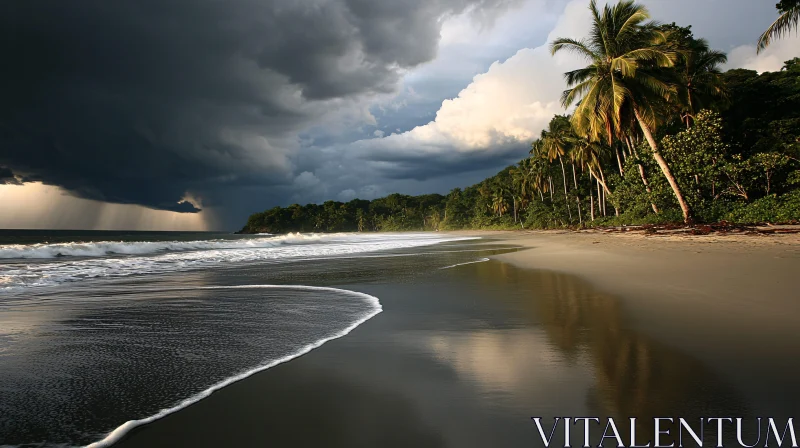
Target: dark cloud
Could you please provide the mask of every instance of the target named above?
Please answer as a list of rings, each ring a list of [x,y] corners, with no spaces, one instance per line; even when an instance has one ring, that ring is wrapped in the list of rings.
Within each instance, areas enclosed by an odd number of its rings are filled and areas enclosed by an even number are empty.
[[[376,176],[392,179],[411,179],[422,181],[454,174],[478,171],[491,175],[511,164],[515,164],[527,155],[529,149],[524,145],[512,145],[497,151],[488,152],[482,151],[472,153],[468,152],[460,152],[456,150],[433,153],[417,152],[376,153],[364,156],[364,160],[369,160]]]
[[[257,187],[290,186],[297,174],[298,132],[325,115],[369,95],[393,91],[403,70],[432,59],[436,55],[441,17],[471,9],[488,16],[517,0],[282,0],[88,0],[77,2],[30,0],[8,4],[0,18],[0,49],[4,63],[0,78],[0,164],[6,166],[0,176],[7,183],[9,169],[26,180],[61,186],[78,197],[184,212],[199,211],[192,203],[182,202],[187,192],[202,198],[205,205],[223,202],[219,192],[253,192]]]
[[[5,167],[0,166],[0,184],[15,185],[20,185],[21,183],[14,175],[14,173],[9,169]]]

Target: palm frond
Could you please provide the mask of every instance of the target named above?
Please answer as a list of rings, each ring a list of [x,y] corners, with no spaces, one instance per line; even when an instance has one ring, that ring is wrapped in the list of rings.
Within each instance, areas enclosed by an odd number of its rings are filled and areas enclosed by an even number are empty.
[[[568,72],[564,74],[568,86],[572,86],[586,81],[586,80],[590,79],[597,74],[597,68],[594,64],[589,66]]]
[[[772,43],[773,39],[778,39],[789,33],[793,28],[797,30],[800,19],[800,6],[795,6],[790,9],[779,16],[767,29],[760,37],[757,46],[757,53],[759,53]]]
[[[638,84],[645,89],[639,89],[661,98],[665,98],[676,93],[676,87],[669,82],[659,78],[659,77],[647,70],[638,71],[634,82]]]
[[[639,48],[629,51],[620,57],[623,58],[635,61],[651,61],[659,67],[673,67],[675,57],[674,52],[665,51],[651,47],[649,48]]]
[[[633,5],[634,8],[630,11],[628,16],[624,22],[617,31],[617,35],[616,39],[619,41],[625,40],[630,35],[639,31],[639,26],[645,21],[650,18],[649,10],[643,5]]]
[[[580,99],[591,87],[594,81],[590,79],[577,84],[573,88],[566,90],[562,93],[561,100],[562,105],[566,108],[570,106]]]
[[[613,59],[611,63],[611,71],[618,71],[625,77],[631,77],[635,76],[636,70],[638,67],[637,61],[635,59],[631,59],[623,57],[619,57]]]
[[[597,56],[590,48],[588,43],[582,40],[578,40],[567,38],[559,38],[552,42],[550,46],[551,55],[555,55],[558,51],[565,50],[573,52],[589,60],[594,60]]]

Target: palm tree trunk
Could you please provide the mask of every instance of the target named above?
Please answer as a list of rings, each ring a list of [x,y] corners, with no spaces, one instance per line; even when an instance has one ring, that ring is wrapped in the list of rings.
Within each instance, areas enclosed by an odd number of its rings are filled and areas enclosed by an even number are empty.
[[[606,216],[606,194],[605,190],[600,190],[600,195],[601,195],[600,199],[600,203],[596,205],[599,205],[602,213],[603,213],[603,216]]]
[[[549,188],[551,203],[553,202],[553,187],[552,176],[549,175],[548,177],[549,183],[550,188]]]
[[[637,163],[640,175],[640,176],[647,191],[649,195],[652,191],[647,180],[643,166],[641,163]],[[635,153],[634,152],[633,147],[631,140],[628,136],[625,136],[625,140],[631,154]],[[658,208],[654,202],[651,202],[651,206],[655,214],[659,214]],[[638,153],[636,156],[638,160]]]
[[[602,192],[602,206],[603,216],[607,216],[606,213],[606,202],[607,192],[606,190],[608,189],[602,166],[600,166],[599,169],[600,174],[603,182],[604,188]]]
[[[633,139],[630,139],[632,143],[631,149],[634,156],[638,158],[638,153],[636,150],[636,142],[633,142]]]
[[[603,213],[604,216],[607,216],[607,193],[604,191],[602,191],[603,199],[602,203]]]
[[[601,187],[600,179],[596,177],[595,179],[597,183],[598,192],[598,201],[597,205],[598,211],[598,216],[604,216],[602,208],[602,194],[603,192],[600,187]]]
[[[575,164],[573,163],[571,163],[573,175],[574,187],[577,191],[578,187],[577,178],[576,173]]]
[[[581,204],[580,197],[578,192],[578,188],[576,172],[574,163],[571,163],[573,175],[573,179],[576,193],[576,201],[578,210],[579,218],[579,224],[582,224],[582,217]]]
[[[643,166],[640,162],[638,166],[641,178],[648,194],[650,194],[652,191],[648,183]],[[655,214],[659,214],[659,212],[658,208],[655,203],[651,202],[651,206]]]
[[[517,211],[516,198],[514,197],[512,197],[513,204],[513,208],[514,222],[515,224],[517,221]]]
[[[619,149],[616,144],[615,146],[616,160],[617,158],[619,172],[621,177],[624,177],[624,172]]]
[[[610,190],[607,185],[602,166],[598,166],[601,177],[603,181],[603,185],[605,190],[603,196],[603,211],[605,217],[606,209],[606,199],[607,195],[611,195],[612,194]],[[618,207],[614,203],[615,212],[615,216],[619,216],[619,211]]]
[[[595,179],[597,181],[598,189],[599,189],[601,185],[603,189],[604,190],[610,194],[610,191],[606,184],[604,180],[604,176],[602,172],[602,168],[599,169],[601,176],[599,176],[595,173],[591,167],[589,167],[590,173]]]
[[[596,186],[597,192],[597,214],[602,216],[601,197],[601,184],[599,179],[596,174],[592,171],[590,166],[590,181],[592,176],[594,179],[594,185],[590,185],[590,190]]]
[[[648,126],[642,119],[637,111],[634,112],[644,135],[652,149],[654,157],[673,190],[682,210],[684,218],[684,222],[688,225],[693,224],[693,218],[691,210],[682,193],[666,161],[661,155],[656,142]]]
[[[590,174],[590,186],[589,190],[590,194],[590,208],[591,220],[593,221],[595,220],[594,205],[594,195],[593,195],[591,183],[592,179]]]
[[[571,210],[569,204],[568,194],[567,190],[567,186],[565,170],[562,157],[560,155],[559,157],[559,161],[561,166],[563,183],[564,187],[565,201],[567,208],[570,221],[572,220]]]

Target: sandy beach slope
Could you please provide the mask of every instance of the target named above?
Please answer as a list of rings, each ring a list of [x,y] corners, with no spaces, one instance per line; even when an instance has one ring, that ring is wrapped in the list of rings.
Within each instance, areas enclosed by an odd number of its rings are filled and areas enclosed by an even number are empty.
[[[800,324],[800,234],[768,235],[646,235],[640,232],[610,233],[599,231],[565,232],[555,231],[465,232],[490,237],[528,249],[494,258],[524,268],[549,270],[577,275],[601,291],[619,297],[632,323],[637,329],[721,369],[721,374],[757,395],[777,385],[765,383],[754,388],[753,379],[756,372],[766,370],[791,378],[796,373],[799,361],[788,354],[800,351],[800,338],[796,335]],[[748,352],[747,363],[741,362],[741,355]]]

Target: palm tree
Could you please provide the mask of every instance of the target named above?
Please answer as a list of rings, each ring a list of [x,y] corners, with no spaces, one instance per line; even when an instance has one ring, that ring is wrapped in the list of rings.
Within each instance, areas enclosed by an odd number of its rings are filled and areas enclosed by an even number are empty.
[[[693,222],[692,213],[666,161],[661,155],[653,134],[659,122],[659,111],[666,107],[667,101],[676,94],[677,88],[669,82],[663,68],[674,66],[677,55],[666,46],[666,34],[660,31],[657,23],[648,21],[649,13],[645,7],[630,0],[624,0],[612,6],[605,5],[601,13],[595,0],[590,2],[593,21],[589,38],[585,40],[562,38],[556,39],[551,46],[551,53],[568,50],[578,53],[590,62],[589,66],[564,74],[570,88],[562,94],[562,103],[566,107],[578,102],[572,120],[576,132],[593,140],[599,140],[604,137],[611,141],[613,137],[623,135],[634,118],[652,149],[654,157],[673,190],[683,212],[684,220],[687,224]]]
[[[530,200],[531,195],[534,188],[533,183],[533,176],[531,166],[532,163],[530,157],[520,161],[517,167],[511,169],[510,173],[512,178],[512,183],[513,187],[512,198],[514,202],[514,219],[517,223],[518,213],[526,207]]]
[[[363,232],[364,228],[365,220],[364,213],[362,209],[357,209],[356,212],[356,218],[358,230],[358,232]]]
[[[605,153],[609,152],[608,148],[604,147],[602,143],[585,138],[581,139],[577,139],[569,156],[582,168],[588,169],[590,176],[594,178],[603,189],[607,196],[612,194],[606,182],[601,162]]]
[[[553,202],[553,185],[549,167],[549,162],[545,150],[545,139],[547,135],[546,131],[543,130],[539,139],[535,139],[532,143],[530,153],[536,165],[537,173],[542,177],[542,181],[544,180],[545,174],[548,182],[540,191],[549,192],[551,203]]]
[[[574,137],[572,126],[567,116],[556,116],[551,120],[547,131],[543,131],[541,140],[542,142],[542,156],[547,158],[551,162],[558,158],[561,167],[563,184],[565,197],[565,201],[570,219],[572,219],[571,210],[569,206],[568,192],[566,175],[563,158],[569,151],[569,146]]]
[[[518,162],[518,166],[511,171],[512,178],[516,189],[521,197],[529,200],[535,188],[533,181],[533,172],[532,168],[533,163],[530,158],[526,158]]]
[[[689,127],[695,116],[701,109],[714,109],[728,98],[728,92],[722,77],[721,65],[727,62],[727,55],[723,52],[711,50],[705,39],[690,39],[689,43],[680,52],[680,64],[677,72],[678,80],[678,89],[677,100],[683,122]]]
[[[760,37],[757,46],[757,53],[759,53],[772,43],[773,39],[782,38],[785,34],[789,34],[793,29],[797,30],[800,19],[800,0],[781,0],[777,7],[781,14],[767,29]]]
[[[492,210],[496,213],[502,218],[503,213],[507,211],[507,204],[505,196],[505,190],[501,189],[494,192],[492,196],[491,203]]]
[[[538,192],[540,197],[541,202],[544,202],[544,193],[549,192],[549,185],[547,181],[549,177],[549,167],[544,159],[537,157],[531,157],[526,160],[530,178],[530,186],[532,190]]]

